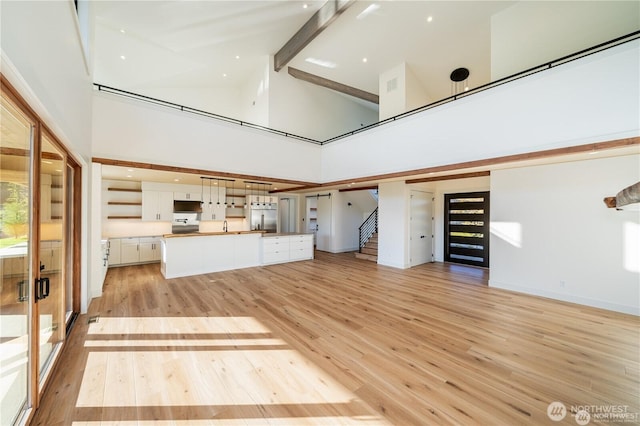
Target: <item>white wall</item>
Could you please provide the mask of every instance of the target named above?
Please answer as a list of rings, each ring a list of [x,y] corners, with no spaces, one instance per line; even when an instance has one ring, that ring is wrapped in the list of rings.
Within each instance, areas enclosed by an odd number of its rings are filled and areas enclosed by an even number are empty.
[[[409,66],[406,63],[402,63],[397,66],[383,73],[379,77],[379,121],[405,112],[429,103],[429,98],[425,90]]]
[[[269,126],[269,56],[264,56],[264,66],[255,71],[248,79],[241,90],[240,103],[240,119],[247,122],[267,127]]]
[[[634,314],[640,314],[640,216],[638,211],[618,211],[606,208],[603,199],[640,180],[640,155],[633,155],[568,163],[495,171],[491,178],[491,223],[490,286],[496,287]]]
[[[565,56],[567,52],[576,52],[640,29],[640,3],[636,1],[525,1],[516,3],[512,6],[494,15],[491,20],[491,77],[492,81],[544,63]],[[577,27],[588,28],[588,31],[567,32],[567,28]]]
[[[398,268],[409,268],[409,231],[410,193],[408,187],[403,180],[399,182],[379,183],[379,198],[378,205],[379,211],[378,256],[378,264],[390,266]]]
[[[93,156],[209,170],[315,182],[320,180],[320,146],[261,131],[248,129],[238,125],[198,116],[101,92],[95,92],[93,99],[94,116],[93,123]]]
[[[362,203],[355,200],[359,198],[358,192],[344,192],[332,191],[332,204],[334,215],[334,232],[332,248],[333,253],[355,251],[359,249],[358,229],[363,221],[363,216],[364,212],[361,207]]]
[[[636,136],[640,135],[640,87],[640,42],[637,41],[515,81],[359,134],[322,146],[322,181],[328,182],[482,159]]]
[[[84,168],[82,176],[83,191],[82,220],[82,246],[81,291],[83,296],[80,309],[85,313],[88,305],[88,283],[91,267],[90,245],[100,243],[91,240],[88,230],[90,226],[89,215],[90,179],[91,137],[91,78],[86,64],[80,39],[80,31],[72,1],[37,2],[1,1],[0,6],[0,35],[2,54],[1,72],[65,146],[78,160]]]
[[[349,132],[378,121],[378,111],[376,106],[366,107],[347,96],[319,86],[291,77],[284,69],[276,73],[271,65],[269,79],[270,88],[269,109],[269,127],[318,140],[325,140]]]

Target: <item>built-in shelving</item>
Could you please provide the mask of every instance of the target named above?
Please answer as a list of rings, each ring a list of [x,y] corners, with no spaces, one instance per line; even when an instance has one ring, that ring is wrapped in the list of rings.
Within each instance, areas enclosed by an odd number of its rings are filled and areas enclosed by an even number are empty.
[[[140,182],[122,181],[109,181],[105,182],[106,188],[103,189],[104,210],[106,219],[111,220],[142,220],[142,190]]]

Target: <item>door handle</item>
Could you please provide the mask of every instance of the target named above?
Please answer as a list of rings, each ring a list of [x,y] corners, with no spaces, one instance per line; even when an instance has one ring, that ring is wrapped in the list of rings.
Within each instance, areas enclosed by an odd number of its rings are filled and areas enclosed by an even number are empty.
[[[36,279],[35,282],[36,286],[35,290],[36,296],[36,300],[40,300],[44,299],[49,295],[50,289],[50,282],[49,278],[45,277],[45,278]]]

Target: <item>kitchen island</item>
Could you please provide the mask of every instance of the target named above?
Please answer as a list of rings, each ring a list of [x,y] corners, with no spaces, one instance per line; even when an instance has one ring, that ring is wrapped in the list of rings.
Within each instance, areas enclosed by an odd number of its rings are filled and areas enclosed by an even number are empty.
[[[178,234],[169,234],[164,236],[161,243],[161,272],[166,279],[258,266],[275,262],[272,256],[267,255],[264,262],[264,246],[266,241],[268,254],[274,242],[278,241],[280,247],[287,246],[287,256],[279,258],[279,262],[309,259],[313,259],[313,239],[308,237],[304,234],[267,234],[263,231],[237,231],[233,232],[221,232]],[[295,247],[305,245],[304,256],[289,256],[290,239],[295,238]],[[296,240],[296,236],[304,236]]]

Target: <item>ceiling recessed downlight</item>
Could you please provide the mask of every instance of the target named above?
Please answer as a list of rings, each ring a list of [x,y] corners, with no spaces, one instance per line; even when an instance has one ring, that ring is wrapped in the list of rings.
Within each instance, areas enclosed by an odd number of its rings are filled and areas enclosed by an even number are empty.
[[[428,21],[426,22],[431,22],[433,21],[433,17],[432,16],[428,16],[426,20]]]
[[[365,63],[369,62],[368,61],[368,60],[365,56],[363,59],[362,57],[362,62]]]
[[[120,58],[120,59],[125,60],[126,60],[126,56],[125,55],[121,55]]]

